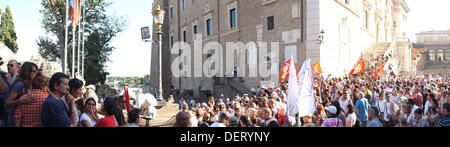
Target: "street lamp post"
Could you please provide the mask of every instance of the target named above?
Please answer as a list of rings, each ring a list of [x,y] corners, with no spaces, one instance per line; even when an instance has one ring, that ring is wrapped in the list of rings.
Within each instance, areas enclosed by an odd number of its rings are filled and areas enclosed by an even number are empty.
[[[165,105],[163,97],[162,82],[162,33],[161,26],[162,28],[165,12],[165,11],[161,9],[159,5],[156,5],[156,6],[152,13],[153,15],[154,20],[154,24],[157,28],[157,32],[158,38],[155,42],[158,42],[159,46],[159,66],[158,75],[159,79],[158,94],[157,98],[158,102],[158,106]]]

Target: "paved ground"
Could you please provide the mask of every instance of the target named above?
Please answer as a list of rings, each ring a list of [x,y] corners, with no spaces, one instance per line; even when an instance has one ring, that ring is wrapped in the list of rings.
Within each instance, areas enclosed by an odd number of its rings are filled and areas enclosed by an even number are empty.
[[[175,117],[176,115],[179,111],[179,105],[177,104],[168,104],[162,108],[157,110],[157,113],[156,120],[150,120],[150,127],[168,127],[172,126],[175,122]],[[140,126],[146,126],[146,120],[144,119],[140,119]]]

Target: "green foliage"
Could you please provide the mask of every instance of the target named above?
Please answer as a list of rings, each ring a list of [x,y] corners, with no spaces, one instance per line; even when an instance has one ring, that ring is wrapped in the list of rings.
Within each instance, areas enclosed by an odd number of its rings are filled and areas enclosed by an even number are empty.
[[[108,77],[107,81],[112,82],[116,81],[120,81],[121,87],[124,83],[127,84],[129,86],[133,87],[140,86],[138,85],[146,86],[150,85],[149,79],[150,75],[149,76],[148,74],[143,77]]]
[[[17,43],[17,36],[15,30],[13,19],[13,17],[9,6],[6,6],[6,8],[5,12],[1,14],[0,36],[0,40],[2,40],[5,44],[13,53],[17,53],[18,49],[19,49]]]
[[[106,70],[106,64],[109,60],[109,57],[111,53],[115,48],[110,45],[111,42],[114,37],[125,28],[126,19],[122,17],[107,16],[105,11],[112,3],[105,0],[86,0],[85,13],[85,38],[81,37],[85,44],[85,71],[83,71],[85,76],[86,84],[96,84],[98,83],[105,84],[106,76],[110,74]],[[50,36],[40,37],[37,43],[39,46],[39,52],[41,56],[49,60],[55,60],[59,59],[63,63],[65,39],[65,28],[66,0],[42,0],[41,4],[43,7],[39,12],[43,14],[42,25],[45,30]],[[72,63],[72,42],[73,37],[72,26],[70,20],[69,23],[67,55],[67,69],[71,69]],[[78,39],[78,33],[76,33],[74,38]],[[49,38],[56,38],[57,38],[56,42]],[[78,30],[81,27],[77,27]],[[75,59],[77,59],[77,53]]]

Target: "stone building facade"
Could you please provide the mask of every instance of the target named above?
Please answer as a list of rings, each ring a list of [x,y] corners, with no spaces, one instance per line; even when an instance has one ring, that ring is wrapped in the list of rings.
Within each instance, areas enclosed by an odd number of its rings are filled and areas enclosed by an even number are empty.
[[[403,60],[411,52],[410,43],[406,37],[405,28],[407,17],[409,10],[404,0],[159,0],[158,2],[166,12],[163,29],[163,86],[166,98],[168,94],[179,95],[188,98],[205,98],[209,96],[218,96],[222,94],[231,97],[237,93],[249,92],[252,86],[261,86],[279,83],[280,70],[285,62],[293,55],[298,69],[306,58],[312,59],[311,63],[320,62],[324,75],[331,74],[335,76],[341,76],[349,72],[361,55],[367,58],[371,56],[392,54],[393,58],[389,62],[390,66],[397,73],[405,67]],[[239,74],[244,70],[247,78],[237,78],[215,77],[211,78],[199,77],[195,78],[189,77],[183,77],[177,78],[171,75],[171,64],[180,54],[170,54],[170,50],[176,42],[186,42],[192,49],[191,54],[199,53],[193,48],[197,45],[204,47],[211,42],[217,42],[224,48],[223,53],[216,57],[220,58],[219,73],[225,75]],[[266,63],[270,73],[270,78],[263,78],[259,75],[253,78],[248,77],[251,68],[260,68],[259,64],[251,62],[244,58],[246,54],[226,48],[227,42],[241,42],[245,44],[252,42],[266,42],[269,52],[279,50],[277,54],[258,57],[258,63],[262,62]],[[157,85],[157,80],[156,68],[158,70],[157,43],[154,43],[152,54],[152,64],[151,85]],[[202,63],[209,57],[214,56],[215,52],[209,52],[200,59],[182,59],[183,63],[180,67]],[[226,66],[227,60],[235,60],[235,67]],[[182,75],[195,75],[196,67],[191,67],[191,72]],[[246,60],[245,69],[238,65],[242,60]],[[324,40],[320,41],[321,30],[325,31]],[[236,54],[234,58],[226,58],[227,53]],[[280,61],[275,66],[269,63],[277,60]],[[196,44],[197,40],[202,40],[201,44]],[[258,53],[262,52],[258,46]]]
[[[449,67],[450,69],[450,29],[442,30],[424,31],[416,34],[416,42],[413,46],[415,50],[418,50],[420,55],[423,59],[418,64],[423,66],[418,66],[417,69],[418,72],[431,73],[445,73],[449,74],[450,72]]]

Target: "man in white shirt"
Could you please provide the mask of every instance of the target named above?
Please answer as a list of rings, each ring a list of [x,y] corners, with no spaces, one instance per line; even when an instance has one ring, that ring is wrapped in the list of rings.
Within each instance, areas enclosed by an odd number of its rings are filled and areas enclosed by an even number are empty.
[[[398,105],[390,100],[391,96],[392,95],[388,95],[387,97],[386,95],[385,104],[385,108],[384,119],[387,123],[388,121],[388,127],[393,127],[392,122],[393,120],[390,119],[395,119],[395,117],[397,114],[400,108],[399,109]]]
[[[419,109],[419,107],[415,105],[415,101],[412,99],[408,99],[408,100],[407,102],[411,111],[410,116],[409,114],[408,121],[407,119],[408,124],[412,125],[412,120],[413,120],[415,119],[414,114],[417,109]]]

